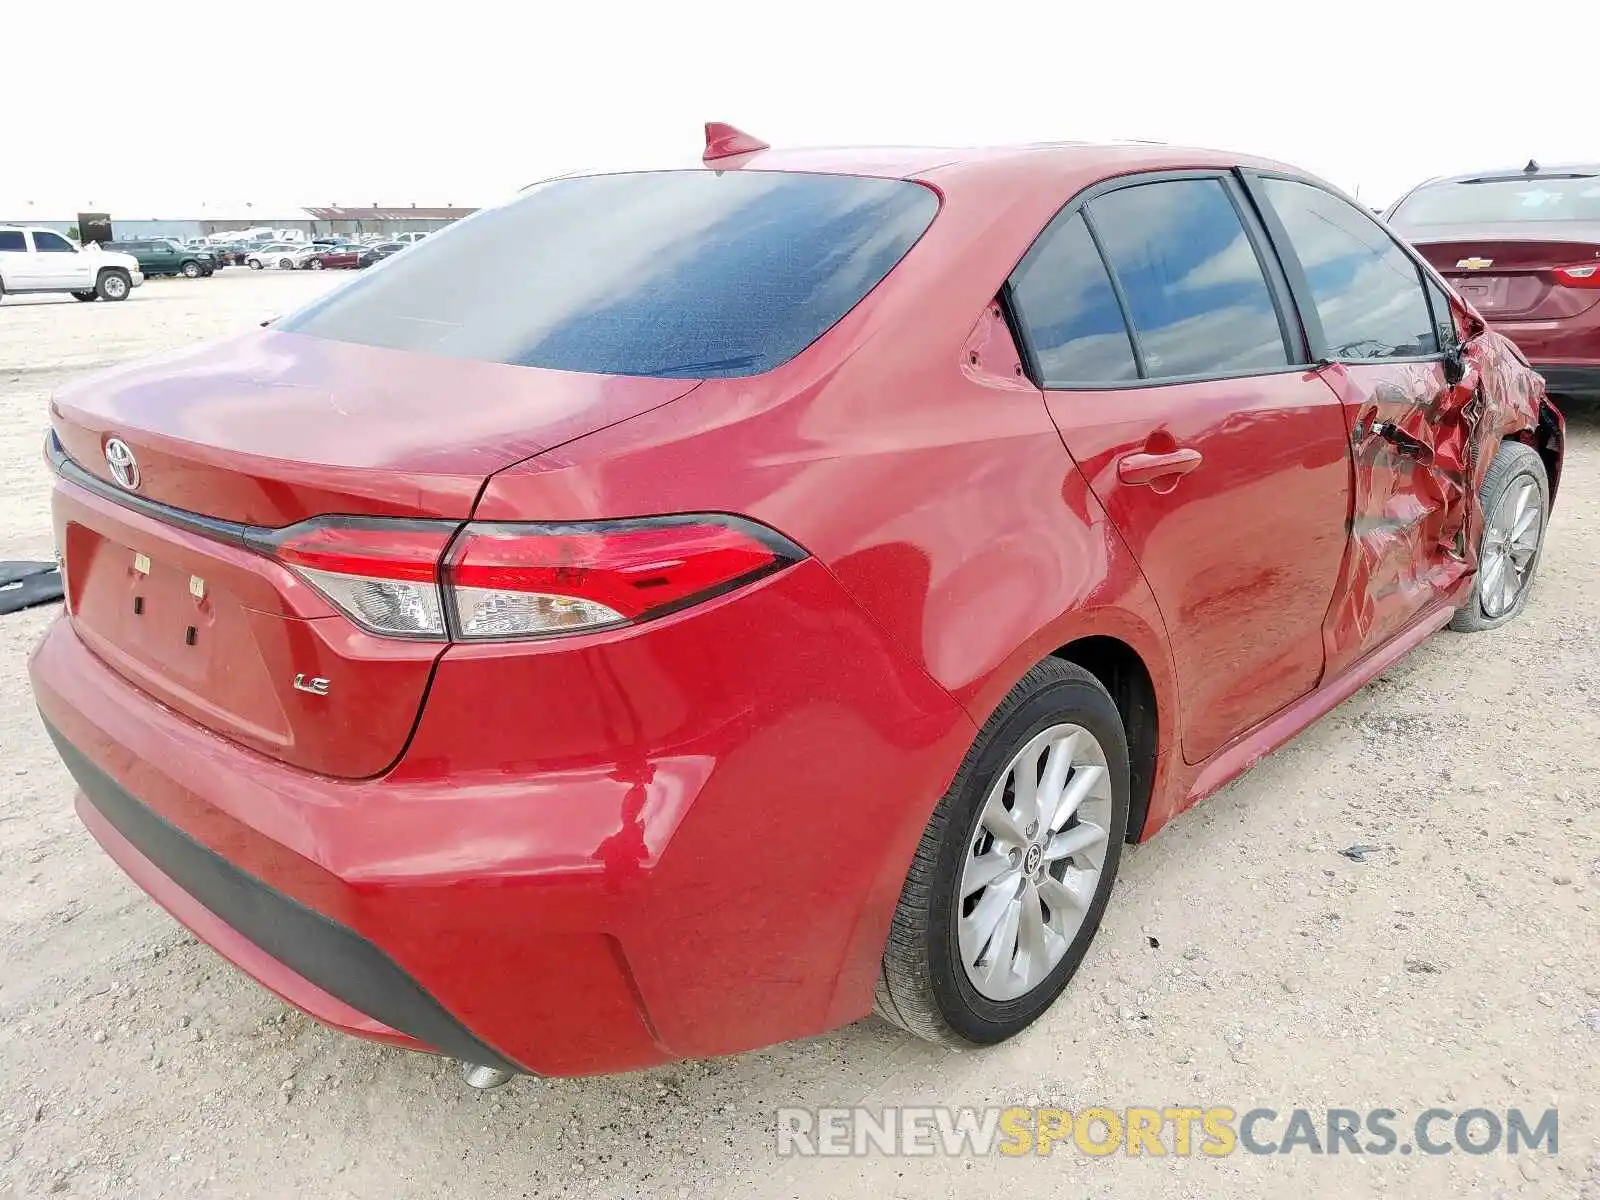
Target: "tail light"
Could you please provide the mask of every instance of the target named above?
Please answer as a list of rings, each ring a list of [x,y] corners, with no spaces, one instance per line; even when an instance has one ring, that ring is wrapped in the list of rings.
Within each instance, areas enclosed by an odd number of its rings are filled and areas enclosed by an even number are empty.
[[[1565,287],[1587,289],[1600,289],[1600,261],[1555,268],[1553,273],[1558,284]]]
[[[708,599],[801,560],[805,552],[769,528],[738,518],[720,515],[695,515],[584,524],[467,524],[358,519],[308,523],[283,532],[268,549],[349,618],[368,631],[390,637],[472,641],[539,637],[587,631],[645,621]]]

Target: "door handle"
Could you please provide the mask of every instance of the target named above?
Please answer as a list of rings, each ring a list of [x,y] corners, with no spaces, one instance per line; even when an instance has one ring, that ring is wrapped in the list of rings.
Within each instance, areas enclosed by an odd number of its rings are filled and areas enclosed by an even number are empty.
[[[1172,451],[1161,453],[1136,452],[1124,456],[1117,462],[1117,473],[1120,481],[1127,484],[1148,485],[1164,479],[1170,479],[1187,474],[1202,463],[1202,454],[1193,448],[1180,448]]]

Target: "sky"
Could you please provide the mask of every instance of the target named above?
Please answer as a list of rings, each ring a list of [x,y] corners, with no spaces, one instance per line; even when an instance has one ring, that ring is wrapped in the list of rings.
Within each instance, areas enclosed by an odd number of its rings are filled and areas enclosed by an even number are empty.
[[[1541,160],[1600,159],[1592,65],[1600,18],[1595,0],[1383,0],[1245,0],[927,3],[754,0],[551,0],[372,5],[329,0],[233,5],[170,0],[82,0],[48,17],[40,5],[10,13],[4,76],[5,137],[0,144],[0,219],[54,219],[92,208],[126,218],[197,217],[250,204],[257,213],[304,205],[485,205],[539,179],[573,170],[664,165],[699,155],[705,120],[727,120],[779,147],[860,144],[967,145],[1069,139],[1145,138],[1283,158],[1379,205],[1427,176]]]

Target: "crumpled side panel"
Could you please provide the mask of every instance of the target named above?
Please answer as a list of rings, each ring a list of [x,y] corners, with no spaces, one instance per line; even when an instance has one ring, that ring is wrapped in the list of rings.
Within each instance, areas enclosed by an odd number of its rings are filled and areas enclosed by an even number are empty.
[[[1544,378],[1523,364],[1509,340],[1493,330],[1484,330],[1466,344],[1467,373],[1452,393],[1471,392],[1472,401],[1462,405],[1463,418],[1452,426],[1447,465],[1466,474],[1467,484],[1454,527],[1465,534],[1465,559],[1469,570],[1477,570],[1477,550],[1485,518],[1478,496],[1499,442],[1509,435],[1538,430],[1540,405],[1545,399]],[[1444,452],[1436,451],[1436,461]]]
[[[1320,373],[1352,415],[1353,515],[1349,549],[1324,631],[1328,672],[1337,672],[1398,629],[1477,566],[1477,546],[1484,518],[1477,496],[1497,444],[1507,434],[1536,429],[1543,384],[1500,335],[1484,329],[1466,343],[1464,377],[1454,386],[1444,383],[1438,364],[1330,365]]]

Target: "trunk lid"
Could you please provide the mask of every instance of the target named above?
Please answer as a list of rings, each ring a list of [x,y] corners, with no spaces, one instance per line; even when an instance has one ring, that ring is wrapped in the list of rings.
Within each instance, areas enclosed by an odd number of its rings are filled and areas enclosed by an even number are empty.
[[[1571,289],[1557,284],[1553,269],[1600,260],[1600,222],[1562,222],[1495,224],[1467,227],[1455,225],[1400,228],[1415,247],[1489,320],[1559,320],[1581,314],[1600,302],[1600,291]]]
[[[70,458],[103,481],[114,482],[104,454],[105,439],[116,436],[130,448],[138,462],[141,496],[193,513],[250,525],[276,527],[326,513],[465,519],[485,479],[500,468],[688,393],[699,380],[603,376],[416,354],[265,330],[229,341],[130,366],[61,390],[52,405],[53,428]]]
[[[337,777],[361,778],[385,771],[405,748],[444,643],[378,637],[362,631],[287,567],[253,547],[255,532],[329,515],[466,520],[487,477],[505,466],[688,393],[699,380],[612,377],[426,357],[281,333],[264,332],[101,377],[62,392],[51,407],[55,440],[62,460],[53,505],[71,622],[81,638],[107,665],[149,695],[226,738],[298,767]],[[110,437],[124,442],[138,464],[134,488],[116,481],[105,450]]]

